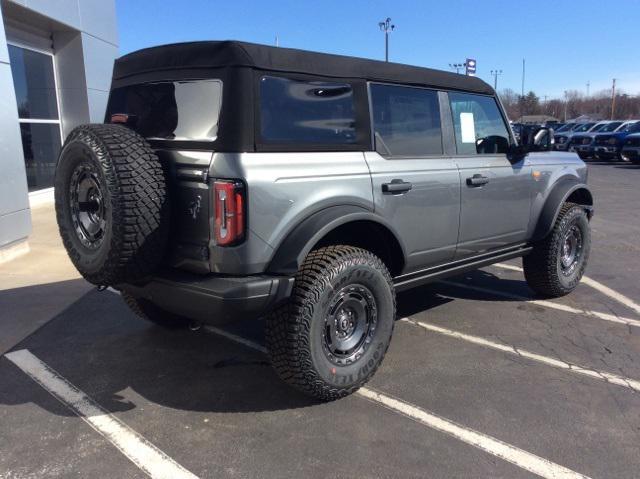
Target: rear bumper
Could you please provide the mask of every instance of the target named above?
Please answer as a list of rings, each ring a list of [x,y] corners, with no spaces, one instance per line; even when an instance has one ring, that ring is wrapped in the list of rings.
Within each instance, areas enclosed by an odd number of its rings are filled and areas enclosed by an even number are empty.
[[[257,318],[289,297],[292,291],[294,278],[287,276],[279,276],[261,275],[244,277],[215,275],[201,275],[174,270],[163,272],[163,273],[142,284],[121,284],[116,287],[135,296],[146,299],[163,309],[203,323],[217,325],[245,319]]]

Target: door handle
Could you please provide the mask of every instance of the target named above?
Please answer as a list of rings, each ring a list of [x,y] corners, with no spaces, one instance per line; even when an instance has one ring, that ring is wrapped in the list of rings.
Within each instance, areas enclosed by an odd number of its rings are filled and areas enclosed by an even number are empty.
[[[382,189],[383,193],[398,194],[407,192],[412,189],[412,183],[404,181],[400,179],[395,179],[388,183],[382,183]]]
[[[486,184],[489,182],[489,178],[480,174],[475,174],[471,177],[466,179],[466,182],[468,186],[475,187],[481,186]]]

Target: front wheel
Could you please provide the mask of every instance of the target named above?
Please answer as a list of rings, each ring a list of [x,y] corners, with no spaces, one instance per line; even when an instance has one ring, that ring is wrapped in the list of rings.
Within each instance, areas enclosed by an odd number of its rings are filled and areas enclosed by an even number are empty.
[[[560,297],[572,292],[578,285],[583,275],[587,265],[590,249],[590,231],[588,218],[584,207],[571,203],[566,203],[562,207],[551,232],[546,238],[535,244],[531,253],[523,258],[523,265],[525,277],[528,284],[536,293],[546,297]]]
[[[267,319],[266,338],[272,365],[282,379],[304,393],[322,400],[332,400],[351,394],[371,378],[381,363],[390,343],[395,319],[395,290],[388,270],[379,258],[364,249],[341,245],[321,248],[310,253],[297,274],[292,296],[287,303],[271,313]]]

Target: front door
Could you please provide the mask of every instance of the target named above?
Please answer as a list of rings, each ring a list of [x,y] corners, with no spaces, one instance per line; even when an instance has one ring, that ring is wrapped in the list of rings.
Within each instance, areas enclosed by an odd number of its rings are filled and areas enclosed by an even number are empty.
[[[402,239],[407,257],[405,272],[410,272],[453,259],[457,242],[460,205],[460,191],[458,170],[454,158],[443,155],[443,143],[438,92],[429,89],[380,84],[369,84],[371,111],[377,151],[364,153],[371,172],[375,210],[393,226]]]
[[[513,164],[506,155],[511,141],[507,125],[494,97],[489,96],[449,92],[449,99],[453,123],[457,153],[455,157],[460,173],[461,208],[460,227],[456,259],[515,244],[524,241],[530,216],[532,177],[531,169],[525,157]]]

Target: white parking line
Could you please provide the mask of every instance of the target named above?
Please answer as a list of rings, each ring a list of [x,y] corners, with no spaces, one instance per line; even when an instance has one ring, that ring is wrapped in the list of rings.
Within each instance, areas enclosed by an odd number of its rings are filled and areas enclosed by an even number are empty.
[[[557,368],[604,381],[613,384],[628,388],[640,392],[640,381],[627,378],[610,373],[598,371],[545,356],[518,348],[514,346],[498,343],[479,337],[470,335],[438,326],[431,324],[413,320],[408,318],[403,318],[399,321],[407,322],[433,332],[457,339],[466,341],[481,346],[497,350],[538,362]]]
[[[359,389],[357,393],[361,396],[417,421],[431,428],[447,434],[453,437],[511,463],[521,468],[545,478],[588,478],[586,476],[492,437],[463,426],[400,400],[391,397],[365,387]]]
[[[446,280],[441,280],[440,283],[448,285],[499,296],[519,301],[523,301],[528,303],[575,314],[592,317],[611,322],[622,324],[629,326],[640,327],[640,320],[623,317],[613,314],[587,310],[583,310],[566,305],[546,300],[533,300],[524,296],[492,289],[482,287],[469,284]]]
[[[433,429],[447,434],[465,443],[475,447],[546,479],[589,479],[588,477],[487,435],[463,426],[418,407],[363,386],[355,394],[414,420]],[[207,326],[205,329],[265,354],[266,348],[257,343],[216,327]]]
[[[196,476],[181,466],[138,433],[127,426],[98,405],[88,396],[27,350],[23,349],[4,355],[13,363],[53,396],[70,409],[117,448],[139,468],[153,479],[198,479]]]
[[[581,282],[590,287],[599,291],[605,295],[624,305],[639,314],[640,314],[640,305],[638,304],[628,297],[589,277],[583,275]],[[503,263],[497,263],[492,266],[495,266],[504,269],[523,272],[522,268],[517,266]]]

